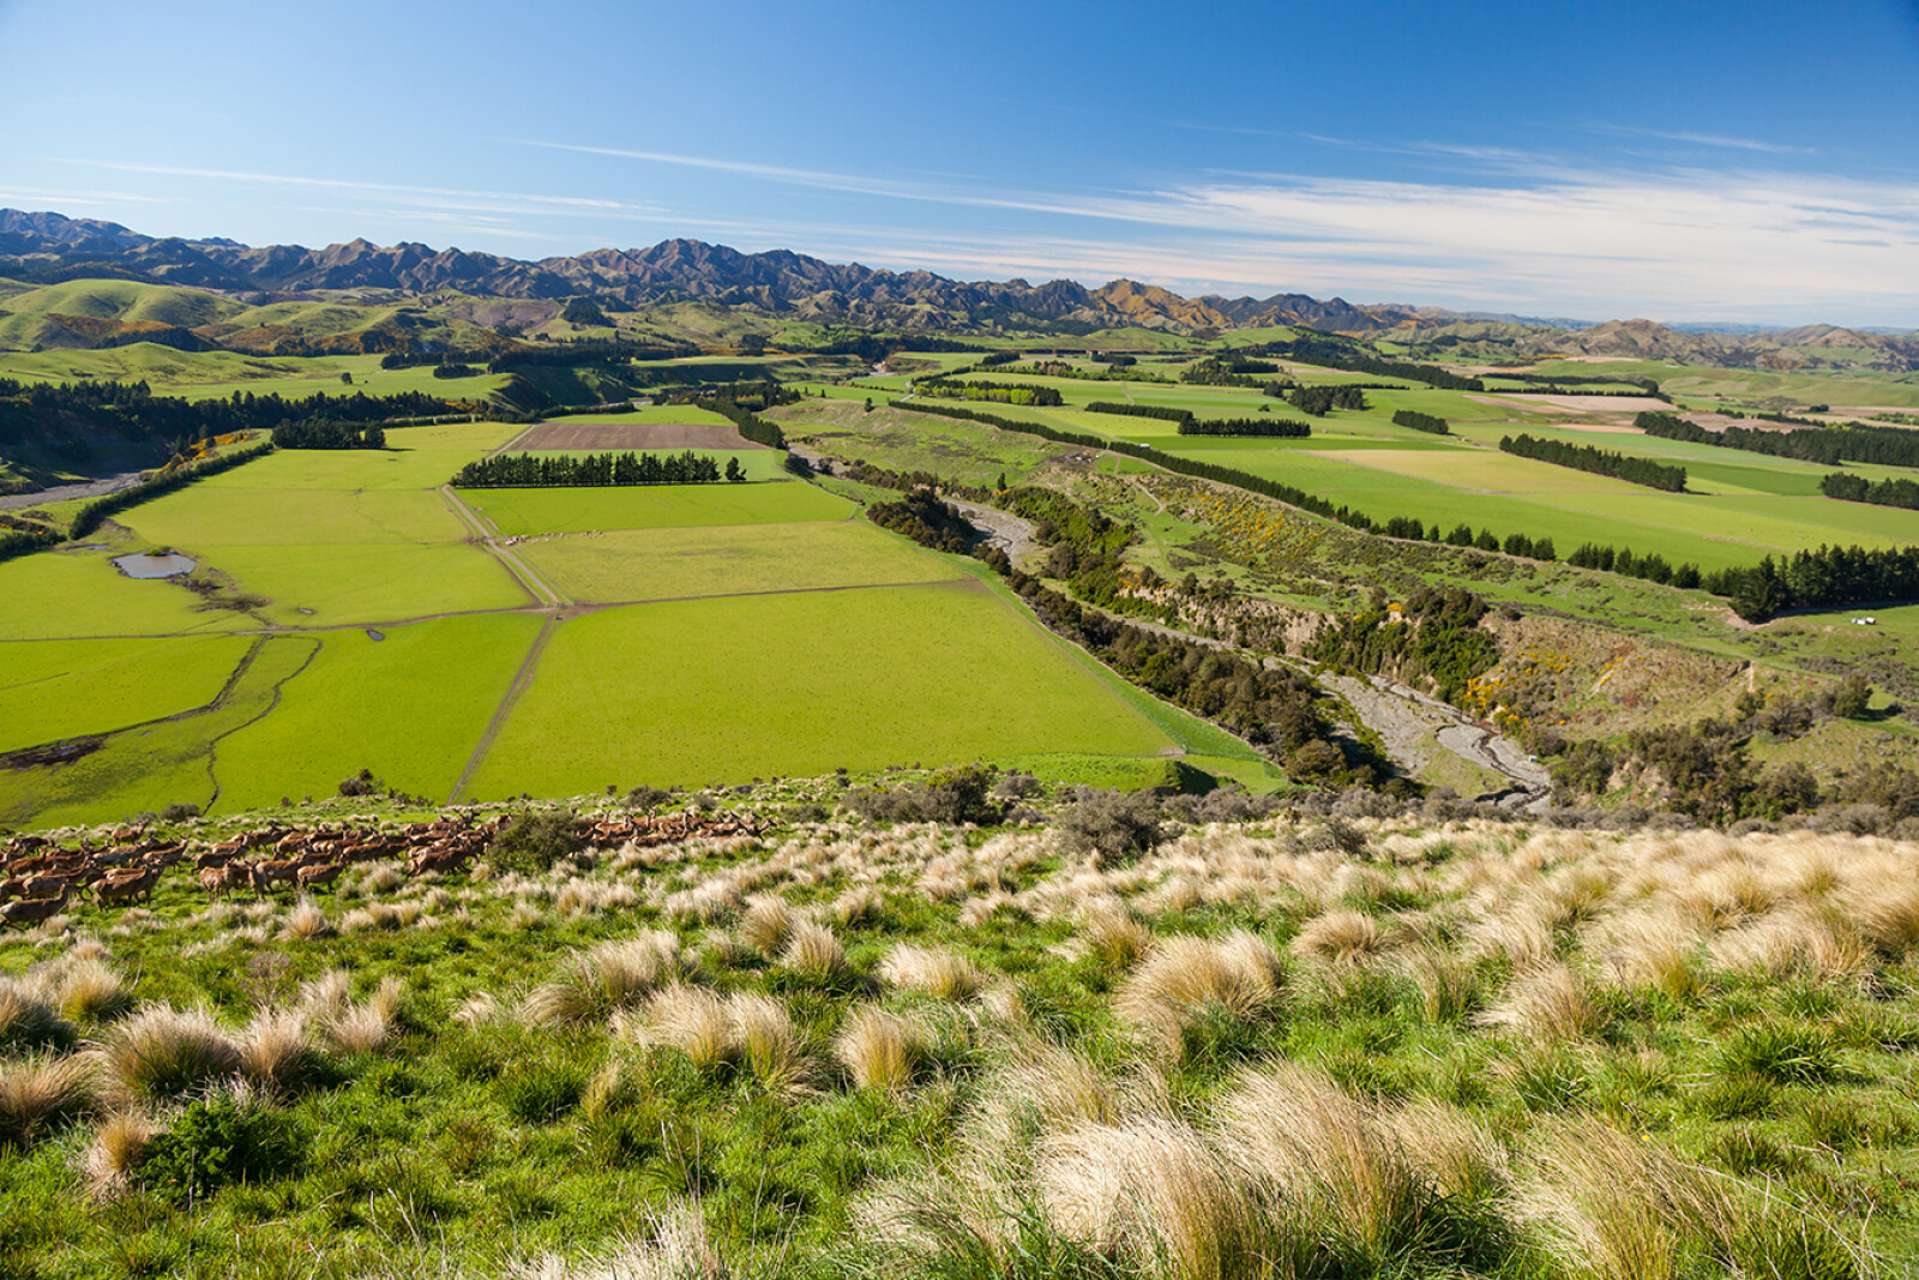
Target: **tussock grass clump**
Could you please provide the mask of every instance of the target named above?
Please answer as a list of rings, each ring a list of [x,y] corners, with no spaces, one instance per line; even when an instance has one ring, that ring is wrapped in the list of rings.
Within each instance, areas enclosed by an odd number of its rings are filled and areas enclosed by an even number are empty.
[[[604,1021],[618,1010],[629,1007],[655,989],[688,972],[690,965],[676,937],[670,933],[655,930],[630,939],[603,943],[568,956],[553,979],[535,988],[522,1003],[522,1015],[533,1024],[556,1027],[585,1025]]]
[[[938,999],[956,1001],[966,999],[978,991],[983,976],[968,958],[949,949],[900,944],[889,953],[880,965],[879,975],[886,984],[897,990],[914,992]]]
[[[99,1203],[115,1199],[131,1188],[150,1141],[159,1128],[152,1119],[140,1111],[122,1110],[111,1114],[102,1121],[80,1159],[80,1167],[92,1199]]]
[[[557,1255],[545,1255],[513,1266],[507,1274],[514,1280],[725,1280],[729,1273],[710,1244],[699,1209],[695,1204],[681,1202],[656,1215],[646,1224],[642,1234],[622,1239],[611,1251],[572,1263]]]
[[[80,1056],[54,1057],[35,1055],[0,1062],[0,1149],[26,1145],[50,1127],[77,1116],[91,1105],[95,1094],[95,1076],[92,1064]]]
[[[1078,932],[1090,952],[1101,964],[1110,969],[1124,969],[1137,962],[1150,946],[1152,939],[1150,931],[1133,914],[1120,899],[1108,897],[1088,903],[1081,911]]]
[[[786,1005],[775,997],[737,992],[729,999],[729,1007],[743,1062],[752,1075],[763,1085],[771,1089],[791,1089],[803,1086],[811,1075],[811,1067],[803,1042]]]
[[[42,1047],[53,1047],[72,1043],[74,1029],[56,1011],[53,1004],[38,988],[18,979],[0,977],[0,1052],[13,1052]]]
[[[737,925],[738,936],[749,948],[768,959],[775,957],[787,943],[789,933],[797,922],[797,917],[790,905],[776,894],[761,894],[748,900]]]
[[[1220,1143],[1240,1165],[1270,1182],[1284,1202],[1307,1223],[1313,1235],[1344,1241],[1368,1258],[1383,1259],[1411,1242],[1433,1197],[1401,1147],[1394,1129],[1322,1074],[1296,1064],[1280,1063],[1241,1073],[1219,1109]]]
[[[162,1102],[186,1096],[234,1074],[241,1065],[240,1049],[205,1009],[179,1010],[167,1005],[153,1005],[137,1011],[112,1025],[92,1052],[109,1084],[124,1098]]]
[[[1209,1147],[1197,1130],[1170,1118],[1148,1115],[1116,1125],[1084,1124],[1043,1139],[1037,1149],[1035,1178],[1047,1222],[1063,1235],[1123,1261],[1133,1274],[1167,1275],[1184,1280],[1233,1280],[1270,1271],[1266,1242],[1277,1224],[1267,1217],[1243,1177]]]
[[[312,1084],[324,1067],[306,1013],[296,1010],[264,1009],[257,1013],[240,1035],[238,1042],[240,1072],[248,1081],[271,1095],[286,1095]]]
[[[324,1023],[324,1033],[333,1047],[341,1053],[376,1053],[386,1046],[397,1030],[397,1019],[404,988],[398,979],[390,977],[382,980],[367,1000],[350,1005]]]
[[[69,957],[60,967],[53,987],[55,1000],[62,1015],[75,1022],[100,1022],[119,1016],[132,1007],[133,999],[121,976],[101,954],[78,954]]]
[[[1218,940],[1186,935],[1161,939],[1120,988],[1114,1005],[1121,1018],[1167,1047],[1176,1046],[1184,1029],[1205,1011],[1216,1010],[1232,1018],[1249,1018],[1264,1012],[1279,996],[1280,963],[1271,946],[1255,935],[1240,929]]]
[[[733,1060],[737,1051],[734,1021],[724,1000],[703,988],[677,983],[653,992],[633,1015],[616,1014],[616,1026],[641,1043],[675,1049],[698,1067],[711,1070]]]
[[[780,954],[780,967],[804,980],[817,983],[828,983],[838,979],[846,972],[846,958],[843,946],[828,927],[807,921],[796,921],[787,931],[785,945]]]
[[[903,1090],[910,1084],[916,1065],[925,1052],[925,1037],[917,1025],[873,1005],[862,1005],[848,1014],[834,1042],[834,1054],[857,1087],[885,1091]]]
[[[1677,1276],[1702,1245],[1724,1245],[1739,1231],[1739,1211],[1727,1188],[1702,1169],[1686,1164],[1663,1149],[1592,1118],[1553,1123],[1533,1145],[1530,1162],[1517,1190],[1515,1208],[1534,1227],[1546,1252],[1568,1273],[1603,1280],[1659,1280]]]
[[[1383,948],[1383,936],[1374,916],[1348,909],[1335,909],[1316,916],[1306,923],[1292,940],[1291,949],[1297,955],[1331,963],[1356,963],[1376,954]]]
[[[1542,1045],[1585,1038],[1604,1026],[1604,1014],[1590,996],[1582,978],[1569,967],[1555,963],[1541,966],[1516,977],[1500,999],[1479,1017],[1481,1024],[1506,1030]]]
[[[318,904],[309,897],[302,897],[289,912],[283,926],[283,933],[289,938],[308,941],[326,936],[334,930],[331,922]]]

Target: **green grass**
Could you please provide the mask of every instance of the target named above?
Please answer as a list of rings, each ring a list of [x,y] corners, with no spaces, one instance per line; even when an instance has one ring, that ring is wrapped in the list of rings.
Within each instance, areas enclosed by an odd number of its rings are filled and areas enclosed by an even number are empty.
[[[210,805],[217,796],[214,765],[219,741],[273,710],[279,687],[298,673],[320,648],[316,639],[296,636],[267,639],[222,702],[196,714],[113,735],[100,749],[70,764],[0,771],[0,824],[20,826],[121,819],[179,804]]]
[[[386,978],[404,984],[386,1043],[353,1053],[323,1042],[313,1082],[252,1100],[253,1131],[284,1135],[278,1157],[187,1199],[155,1184],[207,1107],[151,1108],[166,1157],[108,1202],[92,1201],[78,1172],[105,1109],[61,1121],[0,1152],[0,1271],[32,1280],[126,1274],[481,1275],[550,1250],[579,1260],[644,1231],[651,1213],[690,1202],[725,1270],[678,1272],[778,1278],[940,1276],[1169,1280],[1192,1273],[1067,1245],[1073,1217],[1048,1190],[1132,1188],[1127,1225],[1207,1201],[1159,1194],[1167,1169],[1143,1152],[1116,1152],[1075,1183],[1057,1175],[1087,1109],[1060,1105],[1068,1087],[1198,1145],[1248,1073],[1281,1072],[1289,1126],[1242,1151],[1270,1152],[1291,1135],[1306,1194],[1260,1200],[1249,1222],[1297,1224],[1300,1275],[1523,1280],[1738,1274],[1856,1279],[1907,1274],[1918,1257],[1912,1176],[1919,1140],[1908,1097],[1915,1028],[1911,944],[1861,949],[1858,972],[1773,974],[1736,968],[1707,953],[1708,924],[1687,914],[1700,870],[1760,876],[1784,896],[1759,917],[1790,927],[1811,904],[1792,845],[1700,833],[1540,835],[1510,824],[1432,829],[1415,819],[1327,821],[1287,815],[1185,835],[1181,843],[1104,873],[1056,855],[1052,832],[780,824],[762,847],[667,846],[630,859],[611,852],[528,879],[456,875],[377,889],[357,867],[317,902],[333,931],[288,938],[286,899],[237,915],[212,912],[181,870],[164,879],[146,916],[77,903],[64,939],[0,945],[0,973],[21,977],[84,937],[108,951],[136,1006],[206,1007],[231,1032],[334,969],[362,1001]],[[701,1066],[671,1045],[614,1033],[604,1012],[570,1027],[516,1017],[521,997],[592,946],[665,929],[696,990],[767,998],[791,1020],[804,1087],[771,1086],[737,1058]],[[846,950],[845,977],[814,982],[745,946],[737,904],[706,920],[666,909],[672,895],[698,885],[748,887],[828,920],[847,890],[869,893],[872,910],[831,928]],[[1489,1026],[1522,980],[1498,949],[1555,906],[1570,882],[1595,909],[1552,930],[1585,1016],[1569,1040],[1533,1021]],[[1232,953],[1278,972],[1272,991],[1209,1007],[1171,995],[1169,1035],[1128,1015],[1127,985],[1173,987],[1162,960],[1241,931]],[[924,1045],[909,1079],[893,1091],[858,1087],[832,1054],[835,1036],[868,1004],[907,1021]],[[950,1002],[888,983],[886,959],[902,944],[954,952],[984,977],[983,995]],[[1672,989],[1620,965],[1613,917],[1641,908],[1688,961]],[[908,1252],[858,1212],[909,1178],[939,1226]],[[1905,855],[1843,835],[1810,840],[1845,894],[1894,901],[1856,862]],[[1140,920],[1147,957],[1101,956],[1079,908],[1112,893]],[[1345,960],[1314,949],[1314,919],[1336,910],[1363,915],[1378,939]],[[763,815],[842,799],[833,778],[728,798]],[[1669,1272],[1602,1266],[1601,1249],[1642,1244],[1686,1261]],[[1017,1249],[992,1263],[961,1253],[961,1223],[1001,1230]],[[375,905],[421,910],[420,922],[390,929],[349,923]],[[454,1012],[476,994],[496,998],[502,1015],[466,1026]],[[1210,1190],[1251,1181],[1238,1162],[1223,1161]],[[308,820],[381,807],[358,801],[299,814]],[[82,1018],[77,1035],[110,1037],[113,1020]],[[1584,1186],[1568,1178],[1583,1156],[1595,1164]],[[1842,918],[1820,926],[1857,942]],[[1621,864],[1647,873],[1615,885]]]
[[[0,352],[0,376],[26,381],[67,382],[87,380],[148,381],[155,393],[197,400],[229,397],[236,392],[297,398],[319,395],[388,395],[417,392],[457,401],[481,401],[506,383],[508,375],[483,374],[463,379],[439,379],[427,367],[382,370],[379,355],[295,357],[247,355],[232,351],[186,352],[152,343],[136,343],[108,349]],[[351,375],[352,383],[341,382],[342,373]]]
[[[143,549],[134,539],[107,539],[113,544],[100,550],[73,549],[42,552],[0,563],[0,598],[7,606],[0,610],[0,640],[145,635],[174,632],[217,632],[245,624],[246,620],[231,613],[201,610],[199,598],[170,580],[129,580],[109,563],[114,555]]]
[[[377,642],[363,630],[325,633],[312,664],[284,686],[272,714],[221,742],[216,771],[221,784],[220,812],[269,807],[284,797],[329,796],[340,781],[368,767],[387,785],[408,794],[445,800],[539,630],[538,617],[510,614],[429,622],[391,629]]]
[[[892,585],[947,580],[957,576],[951,568],[902,539],[863,521],[823,521],[806,523],[640,529],[541,540],[516,551],[537,574],[570,599],[580,602],[614,602],[883,584]]]
[[[559,794],[613,785],[692,783],[922,762],[930,764],[1058,751],[1148,756],[1172,746],[1161,731],[1010,606],[974,583],[636,606],[590,614],[559,624],[536,673],[474,781],[474,795]]]
[[[460,498],[482,514],[504,535],[790,523],[847,519],[855,513],[852,505],[814,486],[789,481],[752,484],[523,489],[461,489]]]
[[[237,636],[75,641],[47,641],[12,644],[0,649],[0,752],[117,729],[202,706],[215,698],[251,642]]]

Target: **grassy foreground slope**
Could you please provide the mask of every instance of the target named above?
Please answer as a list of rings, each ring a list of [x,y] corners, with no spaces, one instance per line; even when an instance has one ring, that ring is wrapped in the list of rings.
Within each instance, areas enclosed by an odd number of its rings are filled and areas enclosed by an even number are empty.
[[[1101,802],[1059,806],[1043,827],[875,826],[831,779],[736,798],[778,818],[766,835],[565,850],[546,838],[504,846],[484,872],[410,877],[394,864],[361,863],[317,899],[208,904],[176,870],[146,908],[74,910],[0,944],[0,1270],[31,1278],[180,1273],[323,1276],[527,1274],[764,1277],[1497,1277],[1516,1280],[1895,1277],[1917,1262],[1914,955],[1916,846],[1846,837],[1594,832],[1250,811],[1243,800],[1117,812]],[[368,822],[381,810],[364,801],[299,815]]]

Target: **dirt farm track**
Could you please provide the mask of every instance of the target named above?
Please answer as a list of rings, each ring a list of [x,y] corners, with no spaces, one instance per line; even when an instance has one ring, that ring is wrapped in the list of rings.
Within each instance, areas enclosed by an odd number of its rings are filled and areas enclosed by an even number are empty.
[[[765,447],[745,439],[731,425],[666,423],[597,424],[540,423],[532,426],[502,447],[502,452],[537,451],[635,451],[678,449],[757,449]]]

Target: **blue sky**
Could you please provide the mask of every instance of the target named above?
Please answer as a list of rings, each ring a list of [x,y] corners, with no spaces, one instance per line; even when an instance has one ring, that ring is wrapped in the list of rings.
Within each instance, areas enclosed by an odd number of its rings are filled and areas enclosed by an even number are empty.
[[[1919,326],[1919,2],[1737,3],[1125,4],[455,4],[65,3],[0,0],[0,74],[11,116],[0,142],[0,204],[111,219],[150,233],[317,245],[363,236],[537,257],[686,236],[972,278],[1139,278],[1190,293],[1300,292],[1534,315]]]

